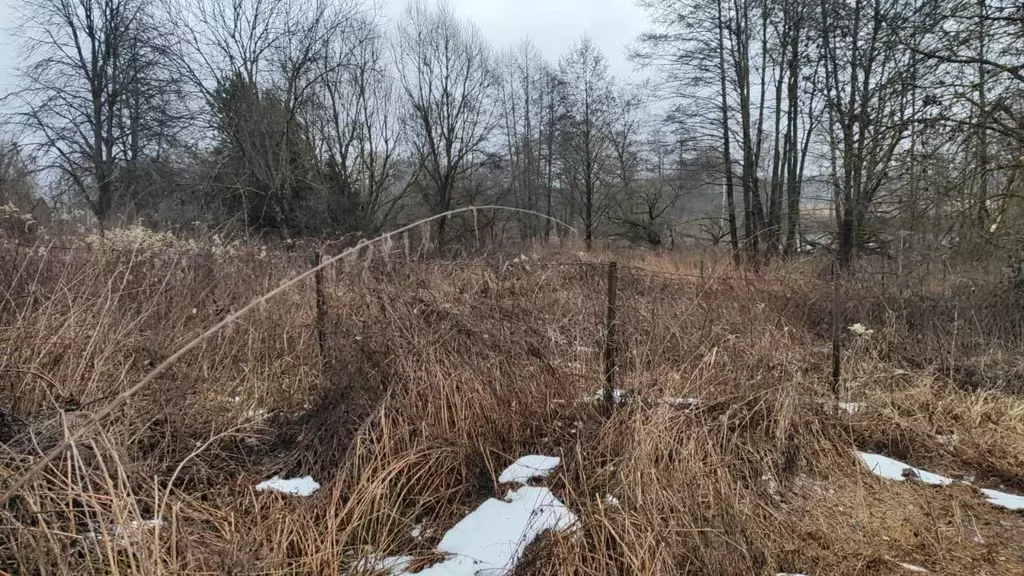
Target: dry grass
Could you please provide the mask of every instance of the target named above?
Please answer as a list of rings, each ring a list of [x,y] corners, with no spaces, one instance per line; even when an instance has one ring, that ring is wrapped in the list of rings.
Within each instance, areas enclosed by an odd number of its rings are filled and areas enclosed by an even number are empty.
[[[543,251],[538,259],[512,265],[488,258],[451,262],[400,262],[361,257],[328,272],[329,354],[321,360],[314,335],[314,301],[311,286],[286,293],[204,343],[67,451],[0,509],[0,568],[11,573],[70,574],[232,573],[237,574],[348,574],[368,553],[411,554],[428,563],[440,534],[485,498],[499,494],[495,477],[511,460],[529,451],[561,456],[564,462],[549,484],[582,521],[577,532],[550,535],[534,545],[516,574],[776,574],[901,574],[906,561],[942,574],[1024,574],[1021,516],[993,508],[968,487],[940,489],[875,480],[850,454],[854,447],[875,449],[940,473],[972,475],[980,485],[1024,491],[1024,402],[1013,394],[1017,363],[1012,293],[968,291],[887,290],[851,283],[843,319],[866,323],[877,331],[867,340],[846,335],[846,394],[867,404],[852,417],[834,409],[829,382],[829,289],[819,263],[804,262],[739,276],[722,259],[618,254],[616,258],[654,273],[623,267],[620,297],[621,344],[620,385],[634,392],[633,401],[609,415],[580,397],[592,395],[602,381],[603,267],[590,264],[612,256]],[[305,267],[302,255],[242,253],[230,262],[119,254],[4,251],[0,257],[0,407],[0,489],[184,342]],[[308,500],[254,492],[253,485],[273,474],[314,476],[325,487]],[[665,397],[700,396],[698,408],[671,407],[657,400]],[[975,386],[964,386],[962,365],[980,366]],[[421,522],[429,535],[413,539],[410,529]]]

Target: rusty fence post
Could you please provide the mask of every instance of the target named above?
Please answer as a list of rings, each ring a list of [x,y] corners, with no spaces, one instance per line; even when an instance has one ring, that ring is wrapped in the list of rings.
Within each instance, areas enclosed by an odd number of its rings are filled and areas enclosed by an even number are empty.
[[[604,399],[607,406],[612,406],[615,399],[615,378],[617,355],[617,318],[617,287],[618,281],[617,262],[609,262],[607,276],[607,299],[605,333],[604,362],[605,382]]]

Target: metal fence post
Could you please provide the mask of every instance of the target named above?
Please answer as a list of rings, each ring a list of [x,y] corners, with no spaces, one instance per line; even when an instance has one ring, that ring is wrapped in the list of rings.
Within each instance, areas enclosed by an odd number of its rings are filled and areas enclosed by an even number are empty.
[[[315,303],[316,307],[315,328],[318,349],[321,359],[323,365],[326,366],[327,361],[326,338],[326,327],[327,317],[324,287],[324,279],[323,270],[318,268],[314,274]],[[322,264],[322,256],[320,250],[314,250],[312,260],[313,266],[318,267]]]
[[[616,337],[617,291],[618,276],[617,271],[617,263],[613,261],[608,264],[607,287],[607,300],[605,334],[604,364],[605,378],[604,400],[609,407],[614,403],[614,385],[616,367],[617,343]]]
[[[840,394],[841,364],[841,318],[840,307],[841,295],[840,272],[836,261],[832,261],[832,265],[831,278],[833,287],[832,304],[832,382],[833,392],[838,402]]]

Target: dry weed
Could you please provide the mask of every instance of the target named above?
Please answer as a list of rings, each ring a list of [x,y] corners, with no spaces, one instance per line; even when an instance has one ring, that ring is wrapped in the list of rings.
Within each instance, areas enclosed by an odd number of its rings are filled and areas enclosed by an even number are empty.
[[[985,357],[991,370],[1008,370],[1019,357],[1010,353],[1009,322],[985,340],[951,348],[948,326],[921,319],[923,304],[887,308],[881,294],[864,292],[844,310],[844,321],[863,322],[877,330],[867,341],[846,333],[846,394],[865,403],[852,417],[835,409],[829,388],[828,285],[813,261],[774,266],[755,274],[727,269],[726,260],[601,253],[581,258],[573,251],[542,251],[519,263],[496,257],[448,261],[409,261],[396,253],[337,267],[327,273],[328,353],[322,360],[313,331],[315,306],[311,287],[289,292],[207,340],[54,461],[0,510],[0,568],[13,573],[81,574],[242,573],[355,574],[371,555],[406,553],[429,565],[442,532],[486,498],[503,495],[496,476],[511,460],[530,452],[562,456],[562,465],[548,484],[580,519],[579,529],[547,536],[533,545],[516,574],[899,574],[905,561],[939,573],[1021,574],[1020,517],[988,506],[968,487],[942,488],[890,483],[872,477],[851,454],[853,447],[872,448],[941,473],[975,475],[978,484],[1021,490],[1024,405],[1015,395],[959,388],[941,358]],[[1,484],[16,477],[87,421],[90,414],[207,327],[305,267],[305,254],[241,255],[227,267],[199,257],[167,260],[99,252],[29,253],[3,252],[0,394]],[[594,262],[621,260],[619,387],[630,391],[629,401],[608,416],[590,400],[602,383],[603,267]],[[255,483],[273,475],[314,475],[324,488],[305,499],[255,492]],[[907,336],[919,329],[924,341],[962,352],[940,355]],[[1006,308],[971,308],[979,323]],[[700,402],[664,402],[694,396]]]

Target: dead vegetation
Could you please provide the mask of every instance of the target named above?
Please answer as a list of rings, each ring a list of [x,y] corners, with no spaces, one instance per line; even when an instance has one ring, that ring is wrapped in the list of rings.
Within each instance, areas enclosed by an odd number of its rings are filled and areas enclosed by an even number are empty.
[[[898,296],[866,280],[850,279],[842,317],[875,330],[865,338],[844,331],[844,398],[864,403],[852,416],[836,408],[830,387],[829,287],[813,261],[743,275],[723,265],[648,256],[625,257],[620,296],[620,386],[631,391],[630,401],[608,415],[589,400],[602,382],[603,268],[571,252],[546,252],[513,264],[493,257],[449,262],[348,261],[327,273],[328,355],[321,359],[314,334],[314,297],[310,285],[288,292],[211,338],[91,432],[0,509],[0,568],[9,573],[72,574],[226,573],[231,574],[359,574],[360,560],[374,554],[409,554],[428,565],[440,534],[485,498],[498,495],[498,471],[523,453],[545,453],[563,458],[549,485],[580,519],[580,530],[550,535],[534,544],[515,574],[902,574],[906,562],[939,574],[1024,574],[1020,515],[992,507],[969,486],[938,488],[876,479],[851,455],[854,448],[871,449],[946,475],[972,476],[976,485],[1024,493],[1024,405],[1014,378],[1020,362],[1013,291],[994,284],[962,295],[902,285]],[[28,252],[5,249],[1,257],[0,350],[0,487],[193,336],[305,267],[302,255],[237,253],[227,263],[201,258],[68,251]],[[255,484],[273,475],[313,475],[324,487],[309,499],[255,492]],[[971,365],[987,376],[965,387],[955,366]],[[698,397],[695,407],[661,400]]]

